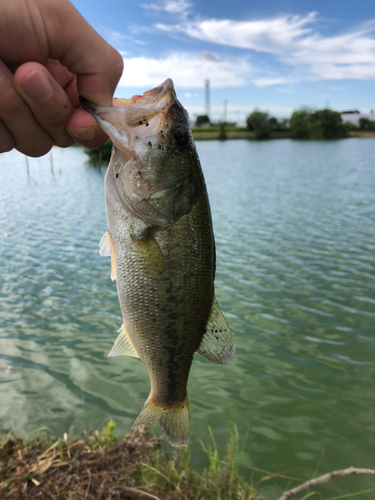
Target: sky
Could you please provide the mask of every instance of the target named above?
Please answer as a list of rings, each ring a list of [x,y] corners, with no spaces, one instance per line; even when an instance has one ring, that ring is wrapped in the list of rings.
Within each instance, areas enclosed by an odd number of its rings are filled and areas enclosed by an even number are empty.
[[[210,79],[210,118],[217,121],[223,118],[225,100],[227,104],[227,120],[241,121],[257,107],[279,118],[288,118],[295,109],[305,106],[317,108],[329,107],[338,111],[354,109],[366,114],[375,108],[375,0],[265,0],[261,1],[225,0],[149,0],[131,1],[123,0],[73,0],[73,4],[97,31],[122,54],[124,61],[124,72],[115,95],[119,97],[130,97],[155,87],[167,78],[173,79],[178,97],[193,119],[196,115],[205,114],[205,80]]]

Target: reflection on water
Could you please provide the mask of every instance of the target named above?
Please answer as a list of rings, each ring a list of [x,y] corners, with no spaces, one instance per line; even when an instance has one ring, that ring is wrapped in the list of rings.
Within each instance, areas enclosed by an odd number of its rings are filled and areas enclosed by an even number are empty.
[[[250,434],[243,460],[245,475],[247,465],[271,471],[301,469],[291,474],[309,479],[323,455],[320,473],[352,465],[375,468],[375,331],[375,140],[352,139],[332,142],[295,142],[287,140],[264,142],[230,141],[197,143],[211,200],[217,246],[216,295],[236,337],[238,356],[230,366],[215,366],[197,354],[189,381],[192,423],[192,446],[197,467],[206,465],[197,439],[207,440],[207,425],[211,425],[220,447],[228,439],[231,404],[241,436],[250,425]],[[0,155],[0,388],[1,392],[0,419],[2,427],[26,434],[44,423],[61,435],[65,431],[73,434],[98,425],[109,415],[117,421],[119,433],[125,433],[147,397],[150,388],[145,365],[133,358],[106,358],[121,322],[115,286],[109,279],[109,261],[97,255],[98,243],[106,228],[102,171],[87,166],[81,149],[53,150],[55,174],[51,174],[49,156],[37,160],[29,159],[30,173],[27,177],[25,158],[16,152]],[[372,487],[371,478],[347,478],[324,487],[328,495]],[[286,484],[280,481],[263,490],[273,500]]]

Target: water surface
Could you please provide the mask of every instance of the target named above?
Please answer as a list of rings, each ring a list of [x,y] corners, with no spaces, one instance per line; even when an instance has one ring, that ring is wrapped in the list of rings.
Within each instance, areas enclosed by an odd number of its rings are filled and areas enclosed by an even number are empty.
[[[197,354],[189,381],[193,459],[197,468],[208,465],[197,440],[208,442],[207,425],[211,426],[220,448],[228,440],[231,408],[241,436],[251,427],[242,462],[244,475],[250,474],[249,466],[270,471],[297,469],[290,475],[309,479],[320,462],[320,473],[351,466],[375,468],[375,140],[354,139],[328,142],[267,141],[198,142],[198,148],[211,200],[217,248],[216,295],[235,335],[238,356],[230,366],[215,366]],[[44,424],[59,434],[74,434],[99,425],[110,415],[116,422],[119,435],[126,433],[149,393],[149,382],[145,365],[133,358],[106,358],[121,322],[115,284],[110,281],[110,260],[97,255],[98,243],[106,228],[103,188],[104,171],[90,167],[81,148],[60,149],[53,149],[54,170],[51,174],[50,157],[29,160],[29,177],[25,157],[16,152],[0,155],[0,425],[23,435]],[[326,497],[375,486],[371,478],[344,478],[323,487]],[[279,479],[262,490],[273,500],[288,483]],[[373,492],[359,498],[371,499]]]

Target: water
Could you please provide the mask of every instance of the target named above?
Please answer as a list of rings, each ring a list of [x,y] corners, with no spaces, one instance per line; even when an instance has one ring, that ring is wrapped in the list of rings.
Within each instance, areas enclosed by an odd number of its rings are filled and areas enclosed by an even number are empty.
[[[375,468],[375,232],[375,140],[352,139],[332,142],[250,141],[200,142],[198,146],[211,201],[217,246],[216,295],[235,334],[238,355],[230,366],[216,366],[196,354],[189,382],[192,423],[191,445],[196,468],[208,465],[197,440],[209,441],[207,426],[211,426],[221,449],[228,440],[231,410],[242,438],[250,425],[250,432],[242,462],[244,475],[251,476],[250,466],[274,472],[296,469],[288,475],[309,479],[319,465],[319,473],[351,466]],[[61,436],[65,432],[75,435],[91,427],[98,427],[108,415],[116,421],[119,436],[127,431],[149,393],[149,383],[145,365],[132,358],[106,358],[121,322],[115,284],[110,281],[110,260],[97,255],[98,243],[106,228],[103,189],[103,171],[88,166],[82,149],[53,150],[55,174],[51,174],[49,157],[29,161],[31,176],[27,176],[25,158],[16,152],[0,155],[0,391],[0,425],[23,435],[45,424]],[[322,488],[327,497],[375,486],[371,477],[338,479]],[[296,486],[296,482],[279,479],[261,486],[269,500],[277,498],[283,488]],[[359,496],[371,500],[375,492]]]

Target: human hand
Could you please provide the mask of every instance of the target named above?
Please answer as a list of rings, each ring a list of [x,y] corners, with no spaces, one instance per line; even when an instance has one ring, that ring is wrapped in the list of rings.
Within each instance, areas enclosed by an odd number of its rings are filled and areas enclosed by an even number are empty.
[[[98,127],[94,118],[79,106],[79,95],[101,106],[110,106],[115,88],[122,73],[122,59],[119,53],[99,36],[68,0],[13,0],[0,3],[0,153],[14,148],[30,156],[41,156],[49,151],[54,144],[65,148],[77,141],[87,147],[97,147],[105,142],[106,136]]]

